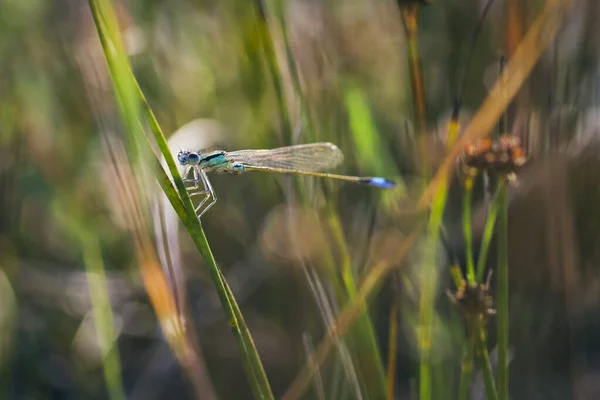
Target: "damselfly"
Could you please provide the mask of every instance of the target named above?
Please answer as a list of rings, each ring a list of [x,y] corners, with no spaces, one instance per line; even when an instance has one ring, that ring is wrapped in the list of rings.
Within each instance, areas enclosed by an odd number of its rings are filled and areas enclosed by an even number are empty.
[[[218,150],[207,152],[193,152],[181,150],[177,156],[180,164],[188,167],[182,176],[185,183],[191,183],[191,186],[186,186],[191,196],[204,196],[194,210],[199,218],[216,203],[217,198],[212,186],[206,175],[207,172],[226,172],[236,175],[250,171],[259,171],[301,175],[342,180],[383,188],[392,188],[396,186],[395,182],[379,177],[357,177],[319,172],[335,167],[343,161],[343,154],[338,147],[330,143],[312,143],[278,148],[267,150],[244,150],[229,152]],[[193,175],[189,179],[190,171]]]

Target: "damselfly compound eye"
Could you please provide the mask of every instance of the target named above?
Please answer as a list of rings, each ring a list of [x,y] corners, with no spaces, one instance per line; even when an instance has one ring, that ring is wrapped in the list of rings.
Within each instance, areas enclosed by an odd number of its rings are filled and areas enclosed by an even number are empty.
[[[185,165],[188,157],[189,152],[187,152],[182,150],[178,153],[177,157],[180,164]]]
[[[181,165],[185,165],[196,164],[200,161],[200,157],[197,153],[186,151],[180,151],[178,154],[177,158]]]

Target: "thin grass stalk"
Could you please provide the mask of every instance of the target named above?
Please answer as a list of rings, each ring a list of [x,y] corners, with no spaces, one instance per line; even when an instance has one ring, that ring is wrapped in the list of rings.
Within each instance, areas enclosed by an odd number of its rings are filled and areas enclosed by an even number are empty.
[[[418,43],[418,25],[421,5],[416,3],[403,4],[399,3],[401,17],[405,31],[407,42],[407,55],[409,66],[413,100],[417,130],[417,134],[421,163],[423,183],[424,187],[431,174],[429,158],[430,160],[428,145],[426,139],[426,103],[421,61]]]
[[[508,367],[509,325],[508,276],[508,252],[507,237],[508,225],[507,216],[508,212],[506,188],[505,186],[500,189],[498,200],[499,207],[498,218],[498,229],[497,238],[498,248],[497,297],[498,353],[497,380],[498,378],[498,394],[500,400],[508,400]]]
[[[345,391],[347,391],[348,385],[343,384],[342,374],[343,368],[342,362],[337,358],[332,361],[333,363],[333,371],[331,375],[329,395],[328,399],[341,399],[345,398]]]
[[[432,207],[428,225],[427,236],[425,247],[424,270],[422,271],[420,308],[419,313],[419,348],[421,352],[420,357],[419,388],[420,400],[431,399],[431,377],[430,354],[433,317],[434,313],[435,289],[437,285],[436,256],[436,249],[445,208],[447,195],[447,182],[445,181],[439,185],[433,199]],[[448,127],[448,147],[452,146],[458,135],[460,125],[458,121],[458,108],[456,108]],[[461,284],[459,279],[457,286]]]
[[[430,358],[433,320],[435,312],[434,308],[435,290],[437,281],[436,260],[436,252],[439,234],[445,207],[447,185],[440,185],[436,190],[433,200],[431,214],[429,218],[423,263],[423,270],[421,274],[421,293],[419,317],[419,330],[418,334],[420,356],[419,389],[419,399],[424,400],[431,399],[432,382]],[[420,151],[422,161],[422,174],[424,182],[428,179],[430,174],[428,161],[429,157],[425,139],[426,127],[425,102],[424,88],[417,36],[420,4],[409,4],[400,6],[400,11],[407,38],[407,48],[414,106],[416,107],[416,117]]]
[[[325,397],[323,385],[321,377],[319,370],[317,366],[313,366],[314,368],[313,373],[315,377],[314,388],[314,395],[317,400],[325,400]],[[306,334],[303,337],[303,342],[305,351],[308,356],[314,352],[314,347],[310,335]],[[311,359],[309,358],[308,362],[310,363]]]
[[[166,280],[157,258],[156,249],[151,236],[143,208],[141,191],[137,188],[135,174],[131,164],[126,161],[126,154],[124,150],[116,145],[117,141],[110,140],[110,136],[105,136],[105,152],[107,169],[113,190],[129,229],[131,239],[141,278],[168,344],[177,359],[183,366],[191,381],[196,393],[203,393],[207,390],[202,384],[196,369],[199,363],[193,344],[185,334],[186,330],[171,289]]]
[[[418,42],[418,22],[421,4],[408,4],[406,5],[400,5],[400,11],[407,38],[407,53],[409,64],[413,98],[413,103],[416,108],[416,117],[418,132],[419,135],[424,135],[426,128],[425,96],[424,87]]]
[[[509,309],[508,290],[508,236],[507,217],[508,211],[507,192],[506,185],[499,186],[498,204],[499,202],[498,229],[497,239],[498,245],[497,299],[498,337],[498,359],[497,374],[498,396],[500,400],[508,400],[508,381],[509,377],[508,372],[508,347],[509,343],[508,318]],[[500,120],[499,129],[500,134],[505,133],[507,128],[507,115],[506,111]],[[504,75],[505,61],[504,56],[500,58],[500,74]]]
[[[206,263],[209,268],[209,272],[217,290],[218,295],[230,326],[237,340],[239,348],[242,354],[242,360],[251,386],[256,398],[272,399],[273,397],[269,383],[261,361],[240,309],[223,275],[215,260],[201,225],[196,217],[192,204],[172,157],[165,138],[159,125],[152,111],[140,90],[146,115],[158,146],[166,161],[179,193],[177,194],[164,170],[158,165],[155,169],[159,174],[159,184],[171,203]]]
[[[385,374],[373,324],[366,306],[362,314],[354,327],[353,327],[351,336],[353,339],[356,355],[358,359],[358,366],[365,380],[367,387],[366,389],[370,398],[381,398],[385,397]],[[352,303],[356,297],[357,293],[357,286],[352,269],[351,259],[344,236],[339,216],[330,208],[328,214],[328,224],[333,236],[334,241],[341,254],[341,267],[342,279],[345,289],[345,299],[342,304]]]
[[[372,323],[368,313],[364,313],[360,318],[353,335],[358,341],[354,346],[358,356],[357,364],[366,380],[371,397],[377,398],[381,397],[379,381],[369,385],[374,370],[377,375],[384,375]],[[356,293],[356,285],[351,268],[351,264],[346,243],[343,235],[339,217],[335,211],[330,207],[328,211],[328,218],[329,226],[342,257],[341,267],[343,287],[339,283],[338,272],[331,254],[327,254],[324,258],[324,263],[329,274],[329,279],[334,285],[334,291],[340,304],[346,304],[353,299]],[[292,83],[296,96],[300,103],[302,116],[306,121],[308,130],[314,133],[314,126],[309,107],[302,92],[301,82],[299,73],[290,44],[286,24],[284,4],[280,1],[276,1],[275,14],[278,19],[282,35],[286,59],[291,77]],[[377,355],[375,362],[365,360],[364,353]],[[261,14],[266,27],[267,26],[266,13],[263,8]],[[280,79],[281,74],[272,74],[273,79]],[[318,366],[314,366],[314,373],[318,374]],[[278,99],[283,99],[283,95],[278,95]],[[258,5],[263,7],[263,2]],[[272,44],[272,39],[267,42]],[[367,347],[362,347],[364,342]],[[274,55],[270,59],[275,60]],[[271,66],[271,72],[275,67]],[[272,48],[268,45],[267,49]]]
[[[350,353],[346,344],[338,340],[337,348],[339,356],[333,360],[334,368],[334,372],[330,384],[330,392],[336,392],[341,383],[344,389],[351,389],[355,397],[358,399],[362,398],[358,377],[355,366],[351,359]],[[334,308],[323,284],[315,270],[306,268],[305,273],[308,282],[312,292],[319,306],[319,310],[323,318],[323,320],[327,328],[331,327],[335,321]],[[341,379],[341,370],[337,367],[342,367],[346,376],[346,380]],[[314,372],[318,372],[321,366],[314,366]],[[327,398],[340,398],[340,396],[331,395]],[[314,360],[308,359],[312,362]]]
[[[127,398],[122,382],[122,372],[117,342],[118,337],[114,325],[114,320],[100,244],[95,233],[86,228],[86,224],[81,222],[84,218],[79,208],[75,203],[70,193],[56,196],[54,200],[54,214],[67,231],[80,243],[86,280],[88,285],[91,304],[91,312],[96,333],[96,339],[102,355],[102,368],[109,398],[113,400],[123,400]]]
[[[460,379],[458,400],[467,400],[469,391],[469,383],[473,368],[473,364],[477,340],[476,336],[476,332],[472,332],[472,333],[468,335],[467,342],[465,343],[463,357],[461,364],[461,375]]]
[[[397,332],[398,328],[397,317],[397,306],[394,300],[390,309],[389,322],[388,355],[388,357],[386,384],[387,388],[387,400],[394,400],[396,371],[397,351]]]
[[[458,400],[467,400],[469,389],[469,383],[473,368],[473,362],[476,348],[477,338],[476,320],[472,318],[465,321],[467,334],[467,340],[464,346],[463,352],[463,356],[461,364],[461,374],[460,378]],[[457,288],[461,287],[464,283],[464,278],[461,269],[459,265],[452,265],[450,272],[454,283]]]
[[[493,237],[495,224],[497,220],[499,207],[498,196],[500,192],[498,191],[493,198],[487,216],[478,259],[476,270],[477,278],[477,282],[482,282],[484,278],[487,256],[491,242]],[[499,183],[498,190],[502,189],[504,187],[505,183],[501,181]]]
[[[476,43],[479,37],[484,22],[489,11],[495,0],[488,0],[483,9],[480,17],[478,20],[470,40],[470,44],[468,48],[468,52],[465,58],[465,64],[463,69],[461,78],[458,79],[458,88],[454,108],[456,119],[458,119],[458,115],[461,105],[463,94],[467,86],[467,80],[469,76],[469,70],[472,61]]]
[[[305,119],[308,132],[314,134],[315,130],[314,121],[310,107],[302,91],[302,87],[300,73],[292,49],[289,38],[285,15],[285,4],[287,3],[282,0],[275,0],[275,13],[279,23],[283,41],[284,49],[293,87],[297,98],[300,103],[301,109],[301,115],[303,119]]]
[[[161,187],[167,196],[207,264],[223,307],[238,343],[242,356],[242,360],[255,398],[264,399],[274,399],[261,362],[242,315],[224,278],[215,261],[201,226],[195,215],[192,205],[175,165],[165,139],[150,109],[146,106],[146,113],[150,120],[152,129],[161,151],[166,160],[176,185],[180,192],[178,195],[160,164],[155,160],[153,169]],[[139,113],[140,92],[127,60],[117,28],[115,16],[109,1],[89,0],[90,5],[109,67],[117,101],[126,128],[125,133],[135,142],[142,145],[147,153],[151,153],[151,147],[141,125]]]
[[[441,226],[446,202],[447,192],[447,185],[439,185],[434,199],[431,212],[428,223],[427,233],[427,237],[425,245],[425,254],[423,260],[423,268],[421,272],[419,323],[418,339],[420,354],[420,363],[419,398],[422,400],[427,400],[431,399],[431,386],[432,380],[430,359],[431,353],[432,333],[435,310],[434,306],[437,283],[436,254],[439,235],[439,231]]]
[[[481,370],[483,377],[486,394],[486,398],[489,400],[498,400],[499,397],[497,392],[491,363],[486,345],[487,341],[486,329],[484,324],[480,321],[478,330],[479,332],[477,343],[477,354]]]
[[[293,144],[293,129],[285,96],[282,80],[282,75],[277,60],[274,42],[270,29],[266,7],[263,0],[254,0],[259,18],[260,22],[260,37],[268,68],[277,100],[285,144],[289,145]]]
[[[356,353],[358,367],[361,371],[367,386],[367,395],[372,398],[380,398],[385,394],[381,392],[385,389],[383,367],[373,325],[367,309],[366,309],[354,328],[351,336],[354,338],[354,349]],[[345,291],[341,292],[339,285],[335,285],[338,289],[338,301],[342,304],[353,301],[357,291],[357,287],[352,269],[350,258],[339,218],[336,212],[330,206],[327,219],[335,242],[341,254],[341,274]],[[306,119],[308,130],[314,132],[313,122],[308,104],[303,96],[299,72],[294,57],[289,41],[289,36],[286,28],[285,11],[282,1],[276,1],[275,14],[279,22],[282,35],[285,53],[293,88],[301,106],[301,115]],[[337,282],[338,278],[334,262],[331,257],[327,257],[326,262],[332,275],[330,281]],[[278,79],[281,75],[273,77]],[[267,14],[263,12],[261,16]]]
[[[83,263],[86,270],[86,274],[92,305],[92,312],[98,340],[103,354],[103,372],[110,400],[116,400],[127,399],[122,383],[122,374],[117,343],[117,337],[113,322],[113,316],[104,266],[98,241],[94,234],[85,232],[79,229],[79,237],[82,247]]]
[[[463,214],[462,219],[466,253],[467,269],[466,280],[469,285],[474,285],[476,282],[473,250],[472,241],[471,203],[473,190],[473,177],[468,177],[465,182],[465,188],[463,196]]]
[[[339,339],[345,335],[361,313],[365,305],[367,300],[379,286],[385,276],[387,276],[394,266],[403,261],[415,244],[421,232],[421,227],[417,227],[405,240],[398,249],[395,256],[374,266],[369,274],[365,277],[360,286],[355,299],[353,303],[347,305],[341,312],[328,332],[316,348],[311,360],[319,366],[324,363],[327,358]],[[309,365],[305,365],[280,400],[290,400],[300,398],[307,388],[309,383],[312,378],[312,369]]]

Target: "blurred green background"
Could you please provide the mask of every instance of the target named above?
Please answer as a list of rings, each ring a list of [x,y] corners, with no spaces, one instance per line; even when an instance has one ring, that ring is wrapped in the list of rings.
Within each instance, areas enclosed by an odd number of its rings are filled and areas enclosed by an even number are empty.
[[[303,397],[309,399],[380,398],[391,351],[396,354],[395,399],[414,398],[418,367],[416,341],[418,250],[404,262],[393,257],[416,223],[415,203],[420,193],[424,167],[435,168],[443,157],[447,125],[458,93],[462,93],[461,122],[474,114],[498,75],[498,57],[504,52],[508,31],[507,9],[518,2],[520,29],[524,32],[546,2],[496,0],[482,26],[467,70],[467,54],[487,0],[438,0],[420,10],[418,43],[424,86],[427,132],[422,135],[429,160],[423,161],[412,93],[405,32],[396,1],[384,0],[151,1],[132,0],[114,3],[135,75],[168,139],[188,126],[177,145],[194,150],[264,148],[323,141],[333,142],[343,150],[346,160],[336,172],[401,179],[404,186],[391,192],[334,182],[258,174],[211,177],[219,201],[202,219],[207,238],[246,319],[276,398],[286,390],[341,308],[350,303],[359,281],[382,260],[396,267],[370,302],[367,319],[360,319],[358,333],[332,354]],[[171,226],[164,240],[176,259],[171,260],[182,280],[175,296],[183,295],[197,342],[202,390],[196,390],[166,343],[138,269],[127,220],[106,147],[123,136],[105,60],[87,2],[75,0],[0,0],[0,399],[98,399],[119,397],[113,385],[120,386],[128,399],[197,398],[252,399],[235,342],[201,258],[180,225]],[[509,131],[523,138],[532,161],[510,193],[509,244],[511,294],[511,399],[593,399],[600,394],[600,318],[598,148],[598,60],[600,3],[580,0],[507,113]],[[454,399],[457,388],[463,332],[460,317],[450,307],[444,291],[452,288],[447,270],[454,259],[465,260],[460,218],[462,189],[457,183],[451,187],[445,218],[445,241],[439,245],[439,314],[435,324],[434,364],[439,365],[434,399]],[[482,197],[478,195],[474,215],[475,243],[481,236],[485,213]],[[260,40],[265,29],[273,41],[274,53],[269,56]],[[390,320],[398,324],[395,349],[390,350]],[[475,376],[471,398],[485,398]],[[275,81],[268,60],[275,62],[281,77]],[[259,3],[267,11],[268,25],[260,18]],[[288,123],[281,117],[281,104],[286,104]],[[116,340],[104,343],[99,331]],[[154,213],[147,218],[151,227],[158,217]],[[118,377],[111,384],[107,367]],[[301,81],[293,81],[294,67]]]

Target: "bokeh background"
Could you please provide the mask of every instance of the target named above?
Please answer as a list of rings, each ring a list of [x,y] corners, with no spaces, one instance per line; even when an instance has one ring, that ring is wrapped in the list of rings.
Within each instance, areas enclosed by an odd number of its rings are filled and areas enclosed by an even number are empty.
[[[395,399],[415,398],[418,363],[417,342],[419,243],[410,257],[395,261],[396,252],[422,216],[415,211],[425,171],[435,169],[443,158],[447,126],[458,94],[462,103],[461,122],[476,112],[498,75],[498,58],[517,44],[546,2],[495,0],[474,39],[487,0],[438,0],[420,9],[418,47],[425,91],[426,133],[419,141],[405,31],[396,0],[189,1],[128,0],[114,3],[134,73],[174,150],[270,148],[299,143],[330,141],[342,148],[346,159],[336,172],[401,180],[401,188],[391,191],[313,179],[254,174],[211,177],[219,201],[203,218],[203,229],[249,326],[276,398],[285,392],[342,307],[350,302],[361,279],[379,262],[395,265],[368,305],[368,317],[322,367],[303,397],[309,399],[385,398],[381,387],[392,351],[395,356]],[[149,299],[132,243],[122,187],[116,185],[120,162],[126,163],[122,131],[106,63],[87,1],[0,0],[0,397],[10,399],[114,399],[102,371],[113,368],[128,399],[197,398],[252,399],[236,344],[202,259],[158,190],[145,194],[155,206],[146,219],[175,297],[187,305],[198,357],[195,386],[170,349]],[[531,161],[510,193],[509,237],[511,320],[511,399],[593,399],[600,395],[600,242],[598,128],[600,2],[580,0],[506,114],[510,132],[523,138]],[[461,185],[455,182],[450,191],[438,259],[440,278],[434,350],[436,399],[455,399],[464,333],[461,317],[451,308],[444,291],[452,289],[448,269],[453,260],[465,260],[461,226]],[[475,199],[474,236],[478,244],[487,212],[482,195]],[[475,375],[471,398],[484,398],[480,379]],[[272,40],[272,52],[260,41],[265,29]],[[103,342],[98,329],[111,331],[115,341]],[[98,328],[101,313],[110,323]],[[288,122],[283,119],[280,105],[285,104]]]

